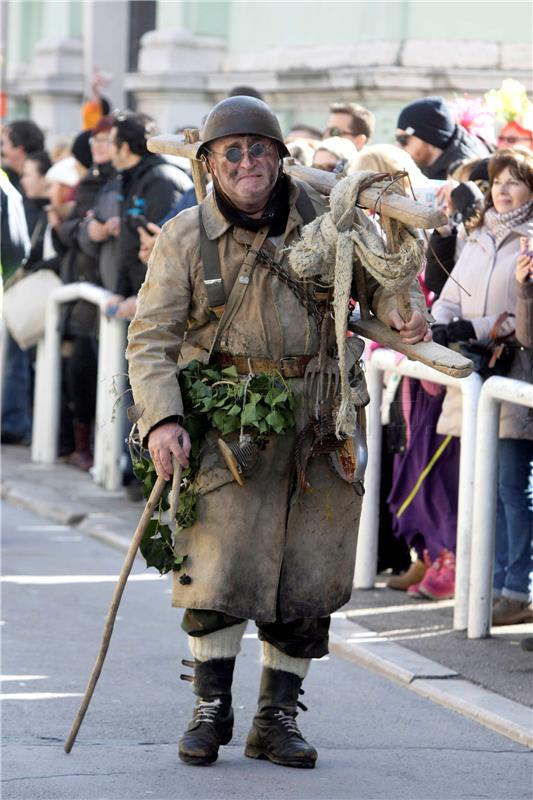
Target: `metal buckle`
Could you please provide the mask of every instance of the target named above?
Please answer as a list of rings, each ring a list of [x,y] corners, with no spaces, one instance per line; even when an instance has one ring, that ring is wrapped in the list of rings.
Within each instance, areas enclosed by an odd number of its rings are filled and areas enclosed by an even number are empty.
[[[292,367],[298,366],[301,362],[302,356],[288,356],[282,357],[279,361],[280,371],[284,377],[287,377],[284,372],[285,368],[289,369]]]

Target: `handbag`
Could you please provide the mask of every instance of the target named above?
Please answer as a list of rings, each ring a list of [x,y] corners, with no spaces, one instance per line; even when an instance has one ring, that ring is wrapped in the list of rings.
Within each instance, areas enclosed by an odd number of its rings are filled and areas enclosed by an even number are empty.
[[[24,277],[13,283],[5,290],[3,304],[4,318],[7,329],[21,349],[25,350],[35,345],[44,336],[46,308],[49,295],[57,288],[63,285],[56,273],[48,269],[41,269]]]
[[[498,336],[498,331],[502,323],[510,316],[507,312],[502,312],[496,321],[489,338],[478,340],[471,340],[467,342],[461,342],[459,346],[462,354],[473,362],[475,372],[479,374],[484,380],[492,376],[507,376],[513,364],[517,347],[516,343],[512,339],[515,332],[502,336]]]

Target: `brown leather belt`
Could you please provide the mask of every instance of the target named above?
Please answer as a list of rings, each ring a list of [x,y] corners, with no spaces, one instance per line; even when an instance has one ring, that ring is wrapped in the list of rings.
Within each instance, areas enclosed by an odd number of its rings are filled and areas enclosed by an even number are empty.
[[[223,353],[214,353],[213,358],[216,363],[224,367],[235,366],[239,374],[247,375],[250,371],[255,374],[266,372],[274,372],[278,371],[284,378],[297,378],[304,376],[305,368],[313,355],[289,356],[285,357],[277,361],[264,357],[257,357],[249,358],[245,356],[234,355]]]

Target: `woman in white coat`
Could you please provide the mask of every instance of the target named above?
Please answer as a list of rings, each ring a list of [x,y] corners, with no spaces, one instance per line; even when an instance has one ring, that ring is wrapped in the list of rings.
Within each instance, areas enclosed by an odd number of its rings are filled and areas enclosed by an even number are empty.
[[[514,333],[517,301],[515,273],[521,237],[533,237],[533,152],[516,148],[496,152],[489,160],[490,188],[479,223],[471,234],[454,269],[432,311],[436,321],[433,331],[434,339],[442,344],[488,339],[496,332],[500,336]],[[530,463],[533,459],[533,414],[529,408],[502,402],[500,420],[498,502],[495,563],[493,625],[514,624],[533,620],[533,612],[528,603],[529,577],[532,569],[531,544],[533,533],[533,514],[528,507],[527,488]],[[460,435],[461,413],[461,398],[458,390],[448,388],[437,430],[441,434]],[[513,363],[507,377],[531,382],[533,375],[531,351],[519,347],[517,342]]]

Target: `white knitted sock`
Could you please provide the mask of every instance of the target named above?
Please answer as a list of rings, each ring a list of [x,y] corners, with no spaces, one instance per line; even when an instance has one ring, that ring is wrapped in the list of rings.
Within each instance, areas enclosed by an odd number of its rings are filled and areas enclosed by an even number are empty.
[[[247,625],[247,620],[243,622],[199,637],[188,636],[189,647],[194,658],[202,662],[213,659],[230,658],[236,657],[240,651],[241,647],[241,641]]]
[[[311,659],[305,658],[297,658],[288,656],[266,641],[262,641],[263,653],[263,666],[273,669],[286,671],[295,674],[302,679],[306,678],[309,668]]]

